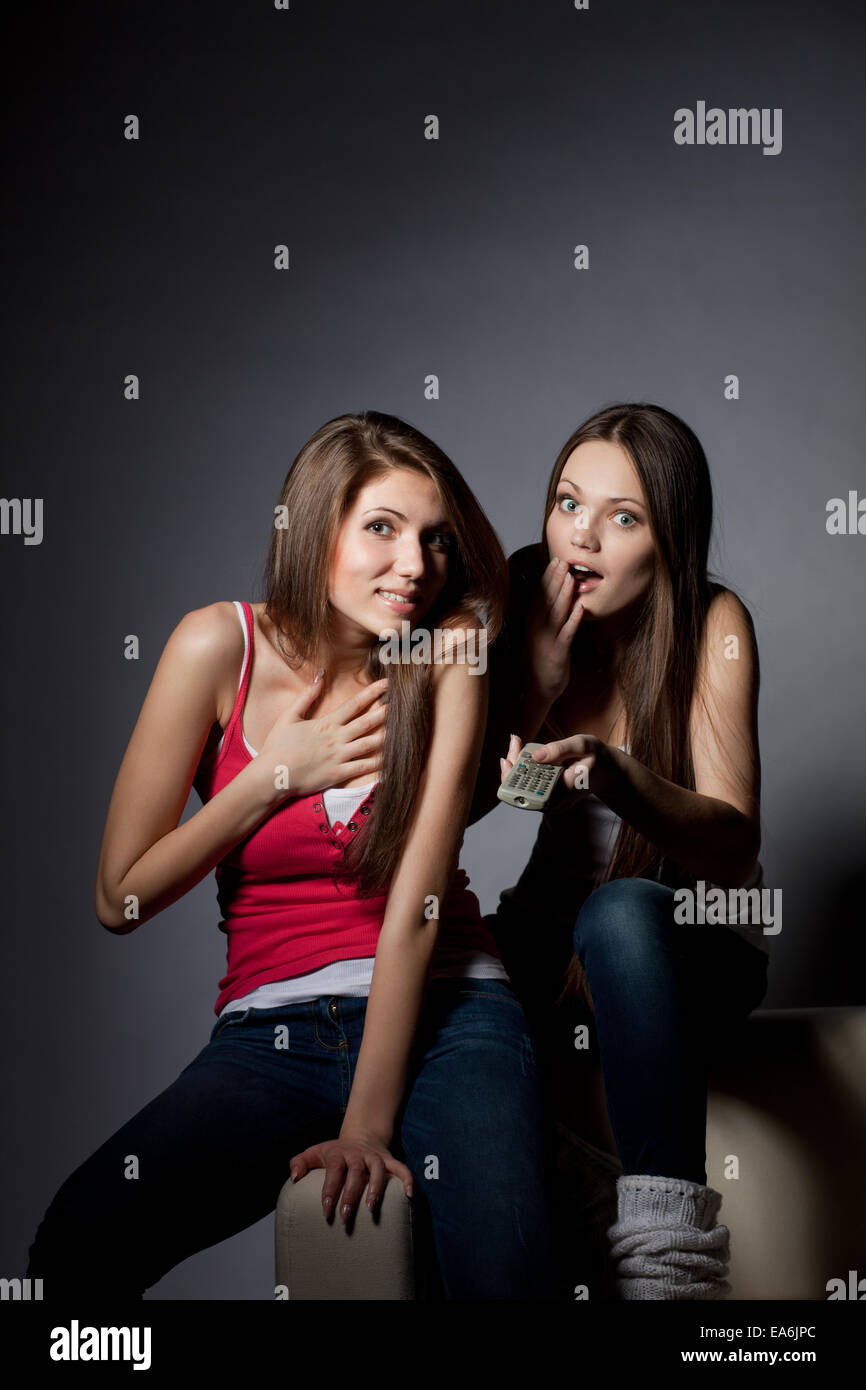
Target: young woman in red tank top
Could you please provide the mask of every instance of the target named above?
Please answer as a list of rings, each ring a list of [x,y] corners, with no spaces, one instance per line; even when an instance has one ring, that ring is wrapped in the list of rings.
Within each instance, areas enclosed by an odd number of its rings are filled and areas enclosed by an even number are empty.
[[[216,869],[229,955],[209,1043],[172,1085],[111,1137],[58,1190],[31,1245],[29,1275],[43,1278],[44,1297],[101,1292],[137,1298],[176,1263],[271,1213],[284,1182],[324,1168],[323,1213],[351,1220],[362,1197],[375,1208],[390,1175],[429,1209],[444,1294],[450,1299],[546,1298],[551,1292],[550,1222],[533,1038],[474,897],[456,866],[480,756],[488,696],[481,630],[496,638],[507,592],[507,566],[494,532],[461,474],[433,441],[399,419],[370,412],[339,417],[315,432],[289,469],[274,517],[263,602],[253,605],[220,602],[186,614],[165,647],[114,786],[99,861],[95,908],[103,926],[121,935],[135,930]],[[327,816],[327,789],[367,788],[379,778],[347,823]],[[395,660],[392,633],[429,631],[434,659]],[[182,825],[177,824],[193,784],[205,804]],[[141,1165],[139,1181],[124,1181],[129,1154]]]

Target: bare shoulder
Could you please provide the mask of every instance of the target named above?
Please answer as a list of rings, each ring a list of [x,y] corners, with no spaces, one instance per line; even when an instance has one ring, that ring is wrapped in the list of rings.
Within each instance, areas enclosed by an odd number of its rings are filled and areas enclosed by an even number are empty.
[[[710,602],[707,613],[707,629],[714,636],[728,632],[735,634],[748,634],[754,640],[754,626],[750,613],[739,597],[731,591],[720,586],[715,586],[715,592]]]
[[[227,600],[216,602],[187,612],[177,625],[170,640],[174,641],[192,656],[208,660],[232,659],[244,651],[244,633],[234,603]]]
[[[223,723],[223,712],[232,707],[245,646],[244,635],[235,604],[226,599],[186,612],[171,635],[165,651],[172,649],[178,661],[189,670],[195,670],[197,677],[212,687],[219,722]]]
[[[702,669],[712,686],[733,689],[737,687],[748,689],[756,687],[759,678],[757,642],[752,617],[741,599],[730,590],[717,586],[708,608],[704,634]]]
[[[489,680],[485,650],[479,650],[473,641],[454,647],[444,660],[433,664],[431,671],[431,687],[435,725],[439,728],[451,728],[456,731],[458,726],[474,729],[486,719],[489,694]]]

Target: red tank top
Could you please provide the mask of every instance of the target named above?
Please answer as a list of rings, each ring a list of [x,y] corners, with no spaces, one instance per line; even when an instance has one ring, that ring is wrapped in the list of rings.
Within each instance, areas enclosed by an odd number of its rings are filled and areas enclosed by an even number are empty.
[[[216,867],[217,899],[222,916],[219,927],[227,935],[227,968],[214,1009],[217,1014],[232,1000],[265,983],[291,978],[340,960],[374,956],[387,902],[387,890],[371,898],[358,897],[353,883],[335,882],[331,872],[344,844],[353,838],[372,809],[376,792],[375,785],[348,824],[330,826],[320,794],[289,798],[225,856]],[[241,724],[254,653],[254,624],[251,606],[244,601],[245,649],[240,682],[234,707],[219,744],[206,748],[192,782],[203,803],[213,797],[256,756],[246,743]],[[435,956],[441,952],[484,951],[500,959],[494,940],[484,923],[476,895],[468,889],[469,877],[457,867],[440,908],[440,925]]]

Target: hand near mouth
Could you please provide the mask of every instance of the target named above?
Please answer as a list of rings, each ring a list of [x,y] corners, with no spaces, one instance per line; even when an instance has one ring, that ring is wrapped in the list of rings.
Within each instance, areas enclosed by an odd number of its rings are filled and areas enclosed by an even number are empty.
[[[584,609],[575,589],[576,581],[564,560],[553,558],[542,575],[540,587],[534,598],[529,611],[524,655],[533,688],[552,705],[568,687],[571,671],[571,649],[573,639],[583,617]]]

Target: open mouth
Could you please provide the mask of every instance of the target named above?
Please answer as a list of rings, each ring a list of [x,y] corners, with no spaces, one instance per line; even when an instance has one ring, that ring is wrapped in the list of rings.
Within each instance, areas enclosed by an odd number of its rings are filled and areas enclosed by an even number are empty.
[[[572,563],[569,567],[570,572],[578,581],[578,593],[588,592],[602,582],[603,576],[589,567],[579,564]]]

